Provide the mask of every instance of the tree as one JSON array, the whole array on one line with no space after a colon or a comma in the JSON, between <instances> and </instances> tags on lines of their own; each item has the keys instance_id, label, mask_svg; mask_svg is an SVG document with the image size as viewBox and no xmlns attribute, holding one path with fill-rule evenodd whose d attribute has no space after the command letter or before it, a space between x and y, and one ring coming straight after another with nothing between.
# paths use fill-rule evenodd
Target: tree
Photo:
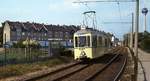
<instances>
[{"instance_id":1,"label":"tree","mask_svg":"<svg viewBox=\"0 0 150 81\"><path fill-rule=\"evenodd\" d=\"M39 45L38 41L34 40L30 40L26 39L28 40L21 40L16 43L13 43L13 47L18 48L24 48L28 46L31 47L36 48L34 47L39 48L40 47L40 43Z\"/></svg>"},{"instance_id":2,"label":"tree","mask_svg":"<svg viewBox=\"0 0 150 81\"><path fill-rule=\"evenodd\" d=\"M13 43L13 47L18 48L25 48L25 45L23 45L23 41L25 40L21 40L16 43Z\"/></svg>"},{"instance_id":3,"label":"tree","mask_svg":"<svg viewBox=\"0 0 150 81\"><path fill-rule=\"evenodd\" d=\"M150 33L146 31L144 33L140 33L139 38L139 44L140 48L148 52L150 52Z\"/></svg>"}]
</instances>

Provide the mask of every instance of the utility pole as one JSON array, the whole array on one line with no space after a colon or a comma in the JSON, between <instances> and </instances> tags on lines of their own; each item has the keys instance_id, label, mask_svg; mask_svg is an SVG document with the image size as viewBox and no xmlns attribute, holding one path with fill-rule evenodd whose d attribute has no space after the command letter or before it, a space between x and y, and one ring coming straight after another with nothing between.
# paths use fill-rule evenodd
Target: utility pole
<instances>
[{"instance_id":1,"label":"utility pole","mask_svg":"<svg viewBox=\"0 0 150 81\"><path fill-rule=\"evenodd\" d=\"M132 50L133 46L133 35L134 23L134 14L132 12L132 24L130 36L130 47Z\"/></svg>"},{"instance_id":2,"label":"utility pole","mask_svg":"<svg viewBox=\"0 0 150 81\"><path fill-rule=\"evenodd\" d=\"M136 20L135 24L136 22L135 27L135 37L134 48L134 52L135 56L134 54L135 58L135 69L134 67L135 73L135 77L136 81L137 81L138 75L137 77L138 71L138 38L139 24L139 0L136 0Z\"/></svg>"}]
</instances>

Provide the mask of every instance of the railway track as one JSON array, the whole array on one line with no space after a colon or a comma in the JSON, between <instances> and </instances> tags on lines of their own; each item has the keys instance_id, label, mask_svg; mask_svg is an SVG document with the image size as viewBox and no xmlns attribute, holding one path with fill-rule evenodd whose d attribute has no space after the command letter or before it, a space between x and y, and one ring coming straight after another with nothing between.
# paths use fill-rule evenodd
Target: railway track
<instances>
[{"instance_id":1,"label":"railway track","mask_svg":"<svg viewBox=\"0 0 150 81\"><path fill-rule=\"evenodd\" d=\"M121 74L122 73L126 63L126 57L125 56L121 54L121 55L118 56L118 58L114 59L112 63L109 64L109 67L104 68L104 70L98 70L100 71L96 73L98 74L96 74L90 78L84 81L118 81L119 78ZM126 48L125 50L124 48L122 53L125 54Z\"/></svg>"},{"instance_id":2,"label":"railway track","mask_svg":"<svg viewBox=\"0 0 150 81\"><path fill-rule=\"evenodd\" d=\"M70 77L60 80L58 81L91 81L94 77L95 76L104 70L105 70L105 67L106 69L109 65L110 64L118 57L118 54L113 54L115 55L106 55L106 57L102 57L100 61L99 59L99 63L98 61L95 61L95 64L93 61L94 64L90 67L86 69L82 70L84 71L78 72L78 73L73 75ZM107 57L107 61L106 59Z\"/></svg>"},{"instance_id":3,"label":"railway track","mask_svg":"<svg viewBox=\"0 0 150 81\"><path fill-rule=\"evenodd\" d=\"M110 71L111 69L115 71L114 73L117 73L114 75L119 77L122 71L120 73L117 69L116 71L116 68L120 70L123 66L121 63L125 62L124 61L124 58L126 58L122 55L119 54L124 51L124 48L117 48L110 52L112 54L106 54L102 57L92 60L87 63L79 62L75 64L69 66L59 70L57 70L46 75L45 75L38 77L27 80L25 81L112 81L112 78L111 80L107 80L108 76L109 78L110 76L109 72L112 72ZM118 78L114 78L113 76L114 80L114 81L118 80ZM102 76L106 73L109 73L107 74L106 75L106 77ZM101 78L98 77L103 77L103 79ZM120 66L121 64L122 66Z\"/></svg>"},{"instance_id":4,"label":"railway track","mask_svg":"<svg viewBox=\"0 0 150 81\"><path fill-rule=\"evenodd\" d=\"M36 77L25 79L27 78L23 79L19 79L16 81L35 81L41 78L46 77L49 75L62 71L66 69L72 68L72 67L76 66L82 62L75 62L73 63L72 63L57 69L52 71L53 72L46 73L42 75Z\"/></svg>"}]
</instances>

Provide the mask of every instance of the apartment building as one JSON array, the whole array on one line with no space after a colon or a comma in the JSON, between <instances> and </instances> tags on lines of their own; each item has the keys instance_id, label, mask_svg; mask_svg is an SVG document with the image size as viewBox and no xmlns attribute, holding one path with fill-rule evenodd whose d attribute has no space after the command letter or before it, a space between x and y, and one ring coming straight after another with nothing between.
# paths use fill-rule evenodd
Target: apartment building
<instances>
[{"instance_id":1,"label":"apartment building","mask_svg":"<svg viewBox=\"0 0 150 81\"><path fill-rule=\"evenodd\" d=\"M8 21L4 21L6 22L2 23L3 31L3 44L6 44L4 43L11 45L16 42L20 40L26 40L27 38L32 40L36 40L39 41L39 42L42 46L44 42L48 42L49 40L58 39L64 42L64 43L72 40L73 39L73 35L78 29L79 31L79 25L78 27L73 25L68 26L66 25L49 25L36 23L32 22L33 23L27 22L20 22ZM48 45L48 43L45 44Z\"/></svg>"}]
</instances>

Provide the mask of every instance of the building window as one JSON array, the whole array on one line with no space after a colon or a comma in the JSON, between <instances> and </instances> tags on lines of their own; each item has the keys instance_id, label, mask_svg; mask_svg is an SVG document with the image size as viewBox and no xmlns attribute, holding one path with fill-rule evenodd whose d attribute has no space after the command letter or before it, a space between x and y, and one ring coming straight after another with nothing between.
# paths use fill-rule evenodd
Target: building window
<instances>
[{"instance_id":1,"label":"building window","mask_svg":"<svg viewBox=\"0 0 150 81\"><path fill-rule=\"evenodd\" d=\"M25 32L22 32L22 36L26 35L25 34Z\"/></svg>"},{"instance_id":2,"label":"building window","mask_svg":"<svg viewBox=\"0 0 150 81\"><path fill-rule=\"evenodd\" d=\"M60 38L63 38L63 32L60 32Z\"/></svg>"},{"instance_id":3,"label":"building window","mask_svg":"<svg viewBox=\"0 0 150 81\"><path fill-rule=\"evenodd\" d=\"M21 36L21 29L17 29L16 32L17 32L17 36Z\"/></svg>"},{"instance_id":4,"label":"building window","mask_svg":"<svg viewBox=\"0 0 150 81\"><path fill-rule=\"evenodd\" d=\"M44 36L47 36L47 33L45 33Z\"/></svg>"},{"instance_id":5,"label":"building window","mask_svg":"<svg viewBox=\"0 0 150 81\"><path fill-rule=\"evenodd\" d=\"M58 38L58 32L55 32L54 36L56 37L54 38Z\"/></svg>"},{"instance_id":6,"label":"building window","mask_svg":"<svg viewBox=\"0 0 150 81\"><path fill-rule=\"evenodd\" d=\"M48 36L47 38L47 33L44 33L44 40L47 40Z\"/></svg>"},{"instance_id":7,"label":"building window","mask_svg":"<svg viewBox=\"0 0 150 81\"><path fill-rule=\"evenodd\" d=\"M69 33L67 32L65 32L65 38L69 38Z\"/></svg>"},{"instance_id":8,"label":"building window","mask_svg":"<svg viewBox=\"0 0 150 81\"><path fill-rule=\"evenodd\" d=\"M30 32L28 32L28 36L30 36Z\"/></svg>"},{"instance_id":9,"label":"building window","mask_svg":"<svg viewBox=\"0 0 150 81\"><path fill-rule=\"evenodd\" d=\"M50 30L48 33L48 37L51 38L52 36L52 32Z\"/></svg>"}]
</instances>

